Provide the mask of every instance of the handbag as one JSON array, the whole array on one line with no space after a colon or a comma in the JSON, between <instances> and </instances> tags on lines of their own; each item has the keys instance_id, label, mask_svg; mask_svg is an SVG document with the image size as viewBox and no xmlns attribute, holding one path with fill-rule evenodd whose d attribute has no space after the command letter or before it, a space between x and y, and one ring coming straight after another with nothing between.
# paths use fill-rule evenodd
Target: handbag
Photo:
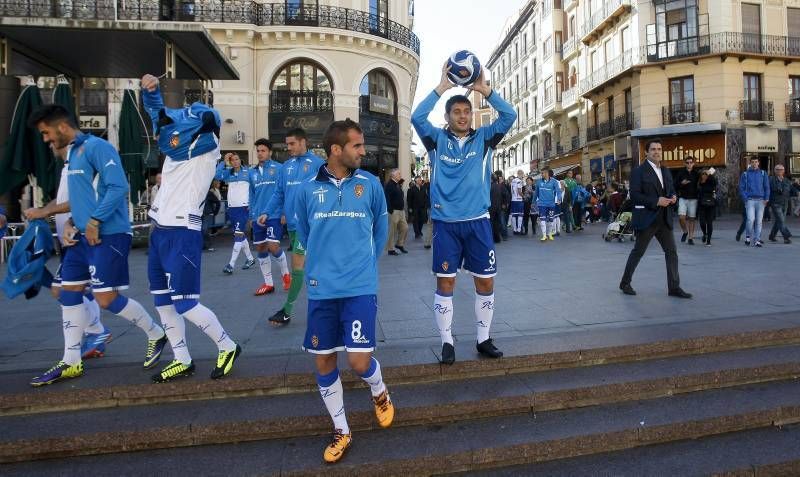
<instances>
[{"instance_id":1,"label":"handbag","mask_svg":"<svg viewBox=\"0 0 800 477\"><path fill-rule=\"evenodd\" d=\"M706 207L711 207L716 205L715 197L711 196L705 196L700 200L700 205Z\"/></svg>"}]
</instances>

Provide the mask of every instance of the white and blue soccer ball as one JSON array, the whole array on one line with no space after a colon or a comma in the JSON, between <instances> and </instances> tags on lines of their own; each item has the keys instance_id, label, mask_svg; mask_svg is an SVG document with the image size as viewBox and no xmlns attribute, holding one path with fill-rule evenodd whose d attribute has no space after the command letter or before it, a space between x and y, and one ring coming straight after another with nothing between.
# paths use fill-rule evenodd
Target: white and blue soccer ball
<instances>
[{"instance_id":1,"label":"white and blue soccer ball","mask_svg":"<svg viewBox=\"0 0 800 477\"><path fill-rule=\"evenodd\" d=\"M449 71L448 72L448 79L456 85L465 87L470 85L476 81L481 72L481 65L475 54L467 50L460 50L450 56L448 60Z\"/></svg>"}]
</instances>

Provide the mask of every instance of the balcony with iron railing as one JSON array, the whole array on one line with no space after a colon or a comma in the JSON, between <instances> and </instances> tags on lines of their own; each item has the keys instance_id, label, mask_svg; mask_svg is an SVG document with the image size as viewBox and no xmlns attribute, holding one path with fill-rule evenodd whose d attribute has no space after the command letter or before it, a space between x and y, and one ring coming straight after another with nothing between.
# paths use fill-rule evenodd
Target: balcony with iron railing
<instances>
[{"instance_id":1,"label":"balcony with iron railing","mask_svg":"<svg viewBox=\"0 0 800 477\"><path fill-rule=\"evenodd\" d=\"M752 121L774 121L774 113L773 102L769 101L743 100L739 102L739 114L741 120Z\"/></svg>"},{"instance_id":2,"label":"balcony with iron railing","mask_svg":"<svg viewBox=\"0 0 800 477\"><path fill-rule=\"evenodd\" d=\"M633 68L635 66L641 64L643 50L639 48L628 50L616 58L608 62L603 66L592 73L581 81L581 94L585 95L600 86Z\"/></svg>"},{"instance_id":3,"label":"balcony with iron railing","mask_svg":"<svg viewBox=\"0 0 800 477\"><path fill-rule=\"evenodd\" d=\"M613 126L612 121L606 121L598 125L592 126L587 128L587 142L595 141L601 139L611 136L613 133Z\"/></svg>"},{"instance_id":4,"label":"balcony with iron railing","mask_svg":"<svg viewBox=\"0 0 800 477\"><path fill-rule=\"evenodd\" d=\"M589 44L595 36L607 26L613 23L613 21L631 9L631 0L603 0L602 7L594 11L590 17L585 21L581 29L581 39L585 44Z\"/></svg>"},{"instance_id":5,"label":"balcony with iron railing","mask_svg":"<svg viewBox=\"0 0 800 477\"><path fill-rule=\"evenodd\" d=\"M615 117L613 124L613 134L620 134L634 129L634 116L633 111L629 113L623 114Z\"/></svg>"},{"instance_id":6,"label":"balcony with iron railing","mask_svg":"<svg viewBox=\"0 0 800 477\"><path fill-rule=\"evenodd\" d=\"M740 56L762 56L770 58L795 58L800 56L800 37L791 37L771 35L761 35L736 32L720 32L714 34L691 37L678 40L653 43L646 46L646 55L645 60L650 63L675 59L718 54L726 54Z\"/></svg>"},{"instance_id":7,"label":"balcony with iron railing","mask_svg":"<svg viewBox=\"0 0 800 477\"><path fill-rule=\"evenodd\" d=\"M209 0L181 1L178 9L162 8L165 4L160 0L118 0L115 6L113 0L5 0L0 3L0 17L26 17L86 20L128 20L250 24L258 26L296 26L330 28L362 33L383 38L401 45L419 55L420 40L410 29L383 16L360 10L318 4L297 6L286 3L261 3L250 0Z\"/></svg>"},{"instance_id":8,"label":"balcony with iron railing","mask_svg":"<svg viewBox=\"0 0 800 477\"><path fill-rule=\"evenodd\" d=\"M662 123L666 125L687 123L700 122L700 103L680 103L678 104L674 104L662 106Z\"/></svg>"},{"instance_id":9,"label":"balcony with iron railing","mask_svg":"<svg viewBox=\"0 0 800 477\"><path fill-rule=\"evenodd\" d=\"M581 148L582 146L580 138L580 136L572 136L570 140L570 145L571 147L570 151L575 151Z\"/></svg>"},{"instance_id":10,"label":"balcony with iron railing","mask_svg":"<svg viewBox=\"0 0 800 477\"><path fill-rule=\"evenodd\" d=\"M570 58L571 54L577 51L577 43L578 45L577 37L573 35L573 36L569 38L563 43L562 50L562 58L565 59Z\"/></svg>"},{"instance_id":11,"label":"balcony with iron railing","mask_svg":"<svg viewBox=\"0 0 800 477\"><path fill-rule=\"evenodd\" d=\"M270 95L270 112L333 112L333 93L321 91L273 91Z\"/></svg>"},{"instance_id":12,"label":"balcony with iron railing","mask_svg":"<svg viewBox=\"0 0 800 477\"><path fill-rule=\"evenodd\" d=\"M562 92L561 99L561 104L562 108L567 108L576 104L578 89L575 85L573 87Z\"/></svg>"},{"instance_id":13,"label":"balcony with iron railing","mask_svg":"<svg viewBox=\"0 0 800 477\"><path fill-rule=\"evenodd\" d=\"M785 106L786 122L800 122L800 98L793 98L795 99L790 99L789 103L786 103Z\"/></svg>"}]
</instances>

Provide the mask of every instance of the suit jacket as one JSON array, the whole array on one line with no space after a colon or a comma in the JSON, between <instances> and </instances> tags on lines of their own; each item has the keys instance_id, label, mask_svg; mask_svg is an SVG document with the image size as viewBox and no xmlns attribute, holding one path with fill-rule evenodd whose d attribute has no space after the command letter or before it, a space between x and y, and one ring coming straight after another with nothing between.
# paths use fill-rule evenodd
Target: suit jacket
<instances>
[{"instance_id":1,"label":"suit jacket","mask_svg":"<svg viewBox=\"0 0 800 477\"><path fill-rule=\"evenodd\" d=\"M643 230L649 228L660 216L670 230L673 226L672 207L659 207L657 204L659 197L671 197L676 194L673 182L671 171L665 167L661 167L664 185L662 186L656 173L648 162L646 160L632 171L630 179L630 193L633 204L633 226L635 230Z\"/></svg>"}]
</instances>

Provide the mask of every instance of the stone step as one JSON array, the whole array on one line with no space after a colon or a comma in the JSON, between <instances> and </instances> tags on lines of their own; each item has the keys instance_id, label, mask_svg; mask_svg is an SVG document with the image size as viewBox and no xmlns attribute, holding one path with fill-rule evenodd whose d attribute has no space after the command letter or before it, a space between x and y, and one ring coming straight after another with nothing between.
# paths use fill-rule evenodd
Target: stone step
<instances>
[{"instance_id":1,"label":"stone step","mask_svg":"<svg viewBox=\"0 0 800 477\"><path fill-rule=\"evenodd\" d=\"M791 425L783 427L770 427L671 443L639 447L627 450L559 460L542 463L462 473L458 474L463 477L527 477L532 475L554 477L587 477L600 475L617 477L666 476L692 476L696 475L741 477L772 476L800 476L800 425Z\"/></svg>"},{"instance_id":2,"label":"stone step","mask_svg":"<svg viewBox=\"0 0 800 477\"><path fill-rule=\"evenodd\" d=\"M800 423L800 382L793 380L698 392L653 399L565 410L537 412L440 424L425 424L381 430L355 431L353 445L343 460L334 466L323 464L321 453L329 438L321 436L311 436L240 443L82 457L70 457L55 461L45 461L1 466L0 471L5 475L108 473L138 475L143 473L176 474L275 475L287 476L302 475L426 475L499 468L552 461L655 445ZM192 429L186 429L185 440L201 436ZM796 448L788 458L795 460Z\"/></svg>"},{"instance_id":3,"label":"stone step","mask_svg":"<svg viewBox=\"0 0 800 477\"><path fill-rule=\"evenodd\" d=\"M442 366L437 363L438 347L423 346L380 349L378 354L386 380L394 384L433 382L556 369L591 366L606 363L631 362L640 360L790 344L800 344L800 327L775 319L776 315L761 316L675 325L655 325L502 339L500 344L506 356L499 360L480 359L471 343L457 344L457 362L452 366ZM83 409L93 409L187 401L290 394L315 390L312 360L304 353L275 356L248 356L246 347L231 376L215 382L205 375L214 367L211 362L198 362L196 376L170 383L155 385L149 381L154 371L143 371L139 365L104 367L101 360L86 361L86 376L37 389L30 388L27 383L36 372L30 371L0 374L0 415L31 414ZM345 388L363 387L361 380L347 369L344 356L340 356Z\"/></svg>"},{"instance_id":4,"label":"stone step","mask_svg":"<svg viewBox=\"0 0 800 477\"><path fill-rule=\"evenodd\" d=\"M464 420L531 414L669 396L704 390L791 379L800 376L800 345L754 349L527 373L405 385L388 382L397 410L395 424L396 428L431 425L447 425ZM164 403L104 409L69 411L0 417L0 463L14 461L262 440L277 440L327 434L331 429L330 419L316 391L305 393ZM374 431L376 425L368 389L357 389L347 392L345 401L351 426L356 431Z\"/></svg>"}]
</instances>

